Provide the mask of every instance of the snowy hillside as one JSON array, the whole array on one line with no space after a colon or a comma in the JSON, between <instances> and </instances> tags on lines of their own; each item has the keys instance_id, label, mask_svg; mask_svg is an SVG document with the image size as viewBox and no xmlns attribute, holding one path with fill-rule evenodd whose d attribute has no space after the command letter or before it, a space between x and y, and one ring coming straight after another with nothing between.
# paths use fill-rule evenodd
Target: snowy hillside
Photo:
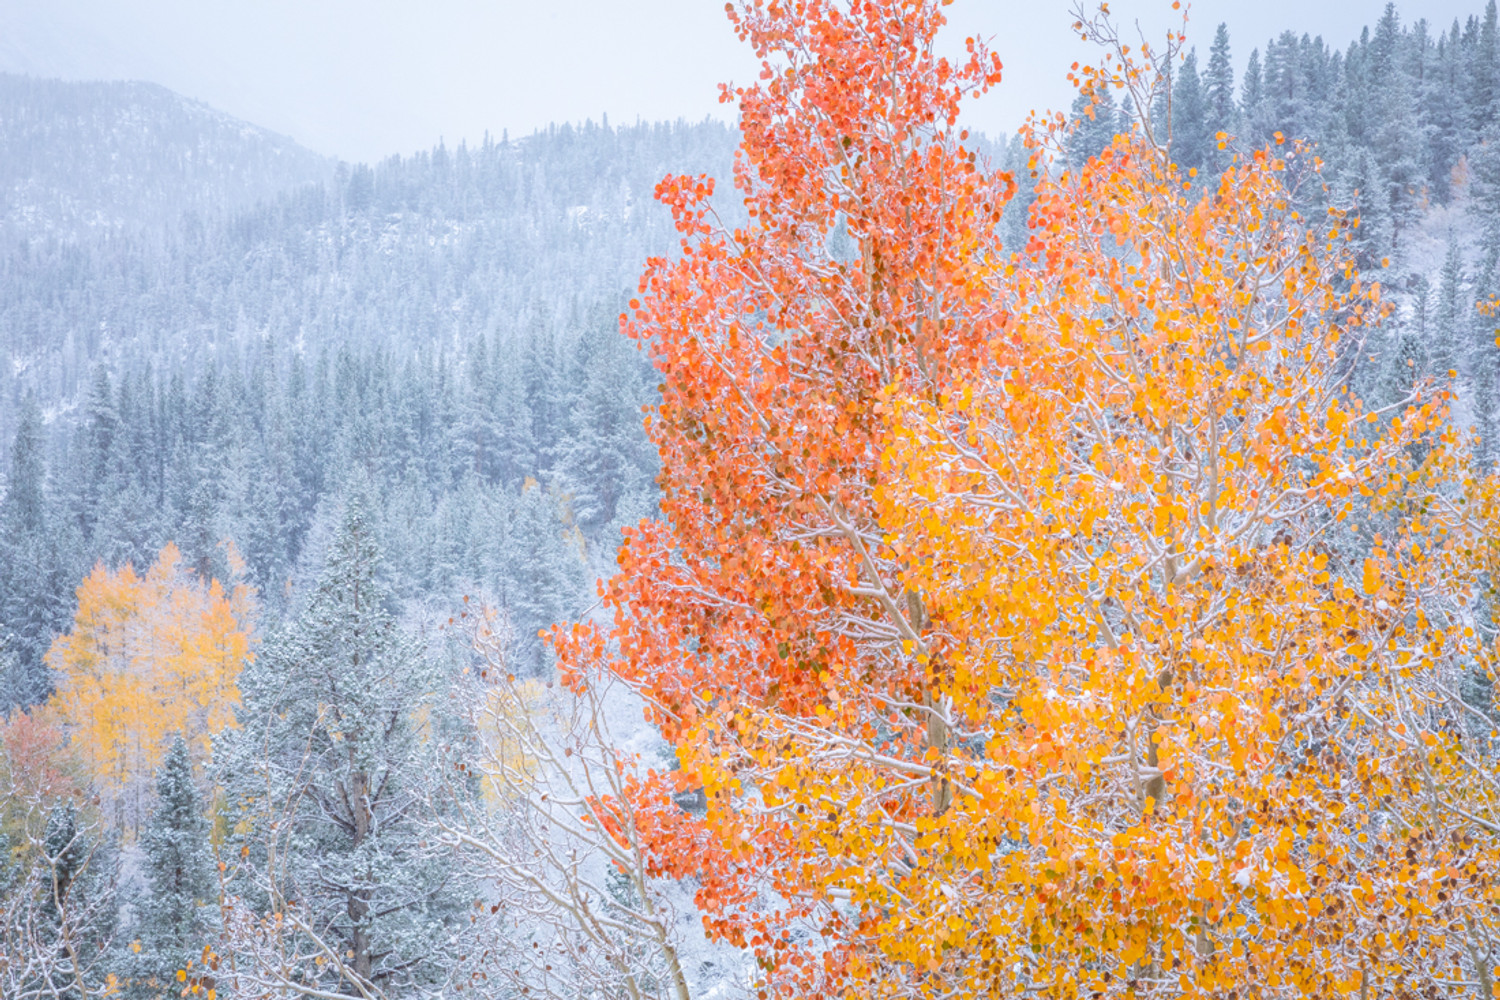
<instances>
[{"instance_id":1,"label":"snowy hillside","mask_svg":"<svg viewBox=\"0 0 1500 1000\"><path fill-rule=\"evenodd\" d=\"M321 182L332 176L334 163L285 138L148 83L127 82L74 83L0 73L0 224L9 235L74 237L89 231L159 230L177 224L184 212L207 218L220 217L300 185Z\"/></svg>"}]
</instances>

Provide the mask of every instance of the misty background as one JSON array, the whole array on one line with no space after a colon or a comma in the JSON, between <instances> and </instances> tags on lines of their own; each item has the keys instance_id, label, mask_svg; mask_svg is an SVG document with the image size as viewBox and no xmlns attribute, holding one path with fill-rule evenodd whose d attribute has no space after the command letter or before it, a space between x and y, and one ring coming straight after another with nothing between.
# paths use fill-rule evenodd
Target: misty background
<instances>
[{"instance_id":1,"label":"misty background","mask_svg":"<svg viewBox=\"0 0 1500 1000\"><path fill-rule=\"evenodd\" d=\"M437 143L479 142L484 133L522 135L551 124L609 117L617 123L734 116L717 102L719 82L752 82L758 66L730 30L721 0L434 0L7 0L0 4L0 71L76 80L127 79L152 81L294 139L317 152L354 161L412 152ZM1069 0L959 0L950 9L949 40L957 53L965 35L991 39L1005 66L1005 83L972 111L970 124L993 136L1015 130L1030 110L1066 109L1073 97L1065 74L1072 61L1093 59L1095 48L1075 38ZM1235 41L1236 69L1242 71L1250 50L1289 29L1344 47L1360 25L1374 24L1384 10L1383 0L1336 0L1332 2L1200 0L1190 5L1190 40L1205 58L1217 23L1226 22ZM1154 40L1181 18L1168 0L1124 0L1110 5L1123 24L1136 20ZM1399 5L1404 20L1426 19L1435 31L1476 10L1462 0L1423 0Z\"/></svg>"}]
</instances>

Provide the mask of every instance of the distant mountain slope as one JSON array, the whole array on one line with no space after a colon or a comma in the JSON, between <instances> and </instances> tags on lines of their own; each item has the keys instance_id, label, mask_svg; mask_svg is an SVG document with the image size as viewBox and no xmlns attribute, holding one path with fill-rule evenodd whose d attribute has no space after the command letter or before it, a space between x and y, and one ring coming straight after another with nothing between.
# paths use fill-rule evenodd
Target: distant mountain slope
<instances>
[{"instance_id":1,"label":"distant mountain slope","mask_svg":"<svg viewBox=\"0 0 1500 1000\"><path fill-rule=\"evenodd\" d=\"M293 187L332 177L335 162L306 149L287 138L249 124L153 84L136 82L67 82L0 73L0 226L30 235L74 236L85 230L140 230L175 225L185 212L214 217L245 208Z\"/></svg>"},{"instance_id":2,"label":"distant mountain slope","mask_svg":"<svg viewBox=\"0 0 1500 1000\"><path fill-rule=\"evenodd\" d=\"M679 236L653 188L669 172L727 177L738 135L721 123L556 126L527 137L445 147L368 166L320 162L289 143L152 87L85 89L13 78L0 147L7 201L0 238L0 455L18 438L42 441L44 507L28 543L38 570L7 569L7 540L0 536L0 644L9 631L26 682L10 698L29 701L48 688L41 657L71 606L72 586L94 563L147 565L169 539L199 568L215 567L220 540L233 539L274 617L314 561L341 486L358 473L377 491L394 589L405 599L481 592L503 604L534 666L545 658L536 630L579 613L592 597L586 582L609 563L621 527L653 508L656 456L641 427L640 408L654 399L655 373L615 330L648 256L677 252ZM24 490L0 488L0 529L10 500ZM0 457L0 474L9 480L28 471ZM4 645L0 645L0 710L6 705ZM729 222L745 219L726 198Z\"/></svg>"},{"instance_id":3,"label":"distant mountain slope","mask_svg":"<svg viewBox=\"0 0 1500 1000\"><path fill-rule=\"evenodd\" d=\"M331 350L448 351L481 335L514 345L537 335L565 335L622 309L649 255L674 252L678 242L668 211L653 200L654 185L668 172L728 174L735 132L711 121L698 125L562 126L521 139L391 158L374 167L340 165L325 183L301 185L238 212L165 227L160 234L86 226L69 239L37 239L40 229L23 219L0 231L0 346L11 362L0 368L0 439L8 436L16 400L29 389L49 412L71 411L95 362L106 361L119 373L149 366L195 379L202 367L254 352L262 342L315 354ZM186 160L184 143L142 137L166 161Z\"/></svg>"}]
</instances>

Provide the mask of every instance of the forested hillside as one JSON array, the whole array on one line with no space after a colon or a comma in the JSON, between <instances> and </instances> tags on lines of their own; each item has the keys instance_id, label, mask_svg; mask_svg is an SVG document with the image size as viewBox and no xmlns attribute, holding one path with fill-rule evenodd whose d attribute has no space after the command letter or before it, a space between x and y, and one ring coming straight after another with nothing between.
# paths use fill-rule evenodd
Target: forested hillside
<instances>
[{"instance_id":1,"label":"forested hillside","mask_svg":"<svg viewBox=\"0 0 1500 1000\"><path fill-rule=\"evenodd\" d=\"M331 179L335 164L289 140L148 83L73 83L0 73L0 212L6 242L150 234L159 235L177 228L185 213L209 219L247 208L297 186Z\"/></svg>"},{"instance_id":2,"label":"forested hillside","mask_svg":"<svg viewBox=\"0 0 1500 1000\"><path fill-rule=\"evenodd\" d=\"M668 170L726 172L733 133L715 123L695 126L563 127L530 137L337 169L326 183L299 184L239 211L161 211L134 225L59 234L15 216L1 275L0 334L15 361L4 373L5 422L16 436L8 511L24 500L33 509L8 514L4 620L17 661L9 699L25 705L50 688L40 657L70 611L72 588L93 563L146 565L165 542L176 540L194 564L207 571L220 541L234 540L273 617L279 614L321 504L357 467L375 479L392 530L386 544L402 598L443 600L474 589L512 606L524 634L579 611L617 525L650 511L654 460L640 431L640 407L651 399L650 368L614 332L618 314L647 255L671 250L670 220L650 192ZM138 87L118 84L119 117L140 123L134 171L165 180L194 147L181 144L170 114L158 123L135 103ZM59 124L26 132L47 135L68 124L66 86L27 84L13 91L18 121L55 115ZM80 88L100 119L107 86ZM262 135L245 126L241 154L250 160ZM54 191L60 200L73 180L64 172Z\"/></svg>"}]
</instances>

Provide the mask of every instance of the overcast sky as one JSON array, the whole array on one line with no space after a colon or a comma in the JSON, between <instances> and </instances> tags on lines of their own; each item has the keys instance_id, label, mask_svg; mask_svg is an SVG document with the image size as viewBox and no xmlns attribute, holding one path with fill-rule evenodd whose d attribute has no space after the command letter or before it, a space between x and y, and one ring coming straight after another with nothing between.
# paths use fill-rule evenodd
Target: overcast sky
<instances>
[{"instance_id":1,"label":"overcast sky","mask_svg":"<svg viewBox=\"0 0 1500 1000\"><path fill-rule=\"evenodd\" d=\"M292 137L319 152L365 160L504 130L520 135L553 121L662 119L726 114L716 103L718 81L753 81L756 68L729 28L721 0L0 0L0 69L76 79L129 78L150 80ZM971 115L971 124L992 133L1012 130L1030 109L1065 107L1072 98L1065 76L1071 61L1091 57L1070 32L1069 0L957 0L951 8L950 42L959 47L966 33L990 38L1005 64L1005 83ZM1236 62L1242 67L1250 49L1288 28L1317 35L1342 48L1380 15L1385 0L1197 0L1191 8L1190 41L1206 51L1217 22L1229 23ZM1422 16L1442 26L1482 9L1483 0L1406 0L1400 11L1409 20ZM1170 0L1114 0L1113 11L1160 33L1170 21Z\"/></svg>"}]
</instances>

